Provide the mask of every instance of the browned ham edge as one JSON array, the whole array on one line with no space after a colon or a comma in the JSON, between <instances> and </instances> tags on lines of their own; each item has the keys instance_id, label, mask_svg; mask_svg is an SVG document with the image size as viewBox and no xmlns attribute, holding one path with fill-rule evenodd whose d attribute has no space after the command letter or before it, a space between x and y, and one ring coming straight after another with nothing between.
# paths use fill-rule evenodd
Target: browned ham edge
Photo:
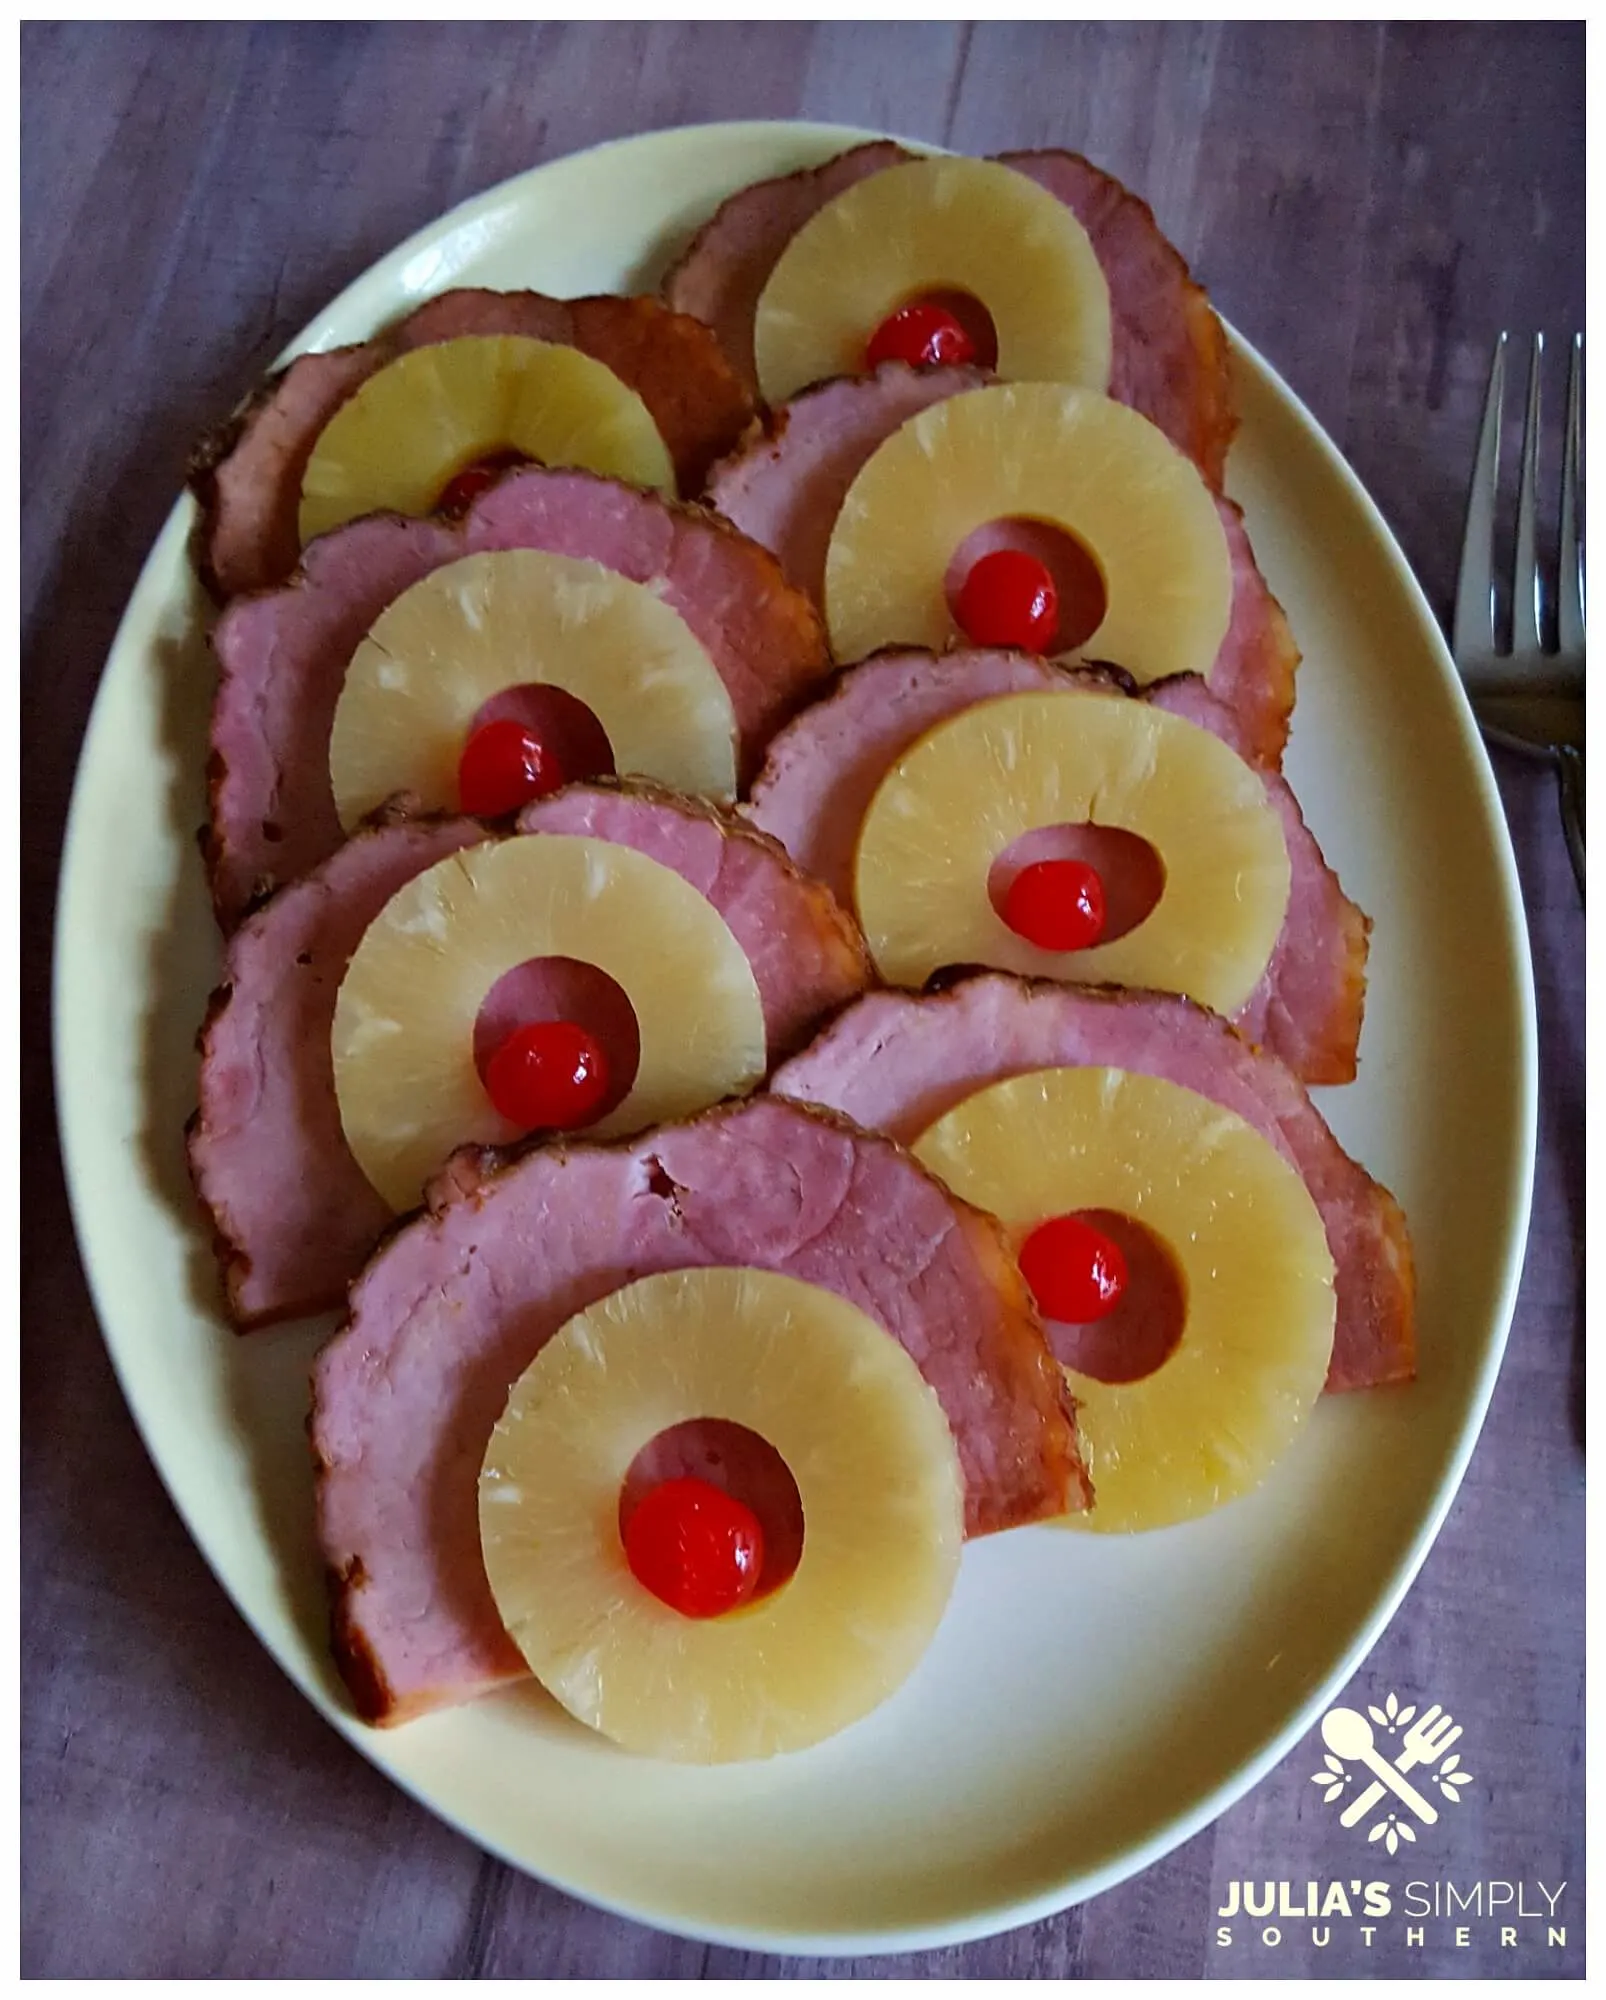
<instances>
[{"instance_id":1,"label":"browned ham edge","mask_svg":"<svg viewBox=\"0 0 1606 2000\"><path fill-rule=\"evenodd\" d=\"M951 1195L899 1147L832 1115L762 1096L621 1145L549 1147L514 1159L466 1152L436 1182L425 1212L396 1231L353 1287L347 1322L315 1363L310 1431L317 1475L318 1534L333 1589L335 1653L362 1715L386 1724L483 1693L528 1671L499 1621L480 1559L476 1486L482 1454L511 1387L551 1335L575 1313L643 1275L730 1264L785 1273L849 1298L903 1344L937 1394L953 1428L966 1481L968 1532L983 1533L1086 1506L1090 1499L1070 1398L997 1223Z\"/></svg>"},{"instance_id":2,"label":"browned ham edge","mask_svg":"<svg viewBox=\"0 0 1606 2000\"><path fill-rule=\"evenodd\" d=\"M1041 1068L1097 1064L1165 1079L1215 1101L1253 1126L1299 1171L1320 1212L1336 1267L1337 1323L1327 1387L1336 1391L1406 1381L1415 1375L1415 1277L1405 1218L1394 1198L1344 1152L1293 1072L1210 1012L1178 997L1105 988L1075 988L987 973L964 979L937 995L873 994L851 1007L771 1080L774 1093L839 1111L909 1144L953 1106L993 1081Z\"/></svg>"},{"instance_id":3,"label":"browned ham edge","mask_svg":"<svg viewBox=\"0 0 1606 2000\"><path fill-rule=\"evenodd\" d=\"M372 373L410 349L465 336L513 335L573 346L601 361L641 396L667 444L682 494L695 495L713 459L731 448L754 413L752 399L704 327L653 299L601 296L565 301L533 293L462 289L443 293L364 344L299 357L257 389L227 423L202 441L192 459L189 479L203 510L194 551L206 587L219 599L283 582L300 558L298 518L301 482L318 436L338 409Z\"/></svg>"},{"instance_id":4,"label":"browned ham edge","mask_svg":"<svg viewBox=\"0 0 1606 2000\"><path fill-rule=\"evenodd\" d=\"M771 732L795 711L830 667L818 614L805 596L786 583L773 556L716 516L583 472L526 468L510 472L477 500L460 524L376 514L313 542L290 584L233 602L220 617L212 641L220 672L210 735L209 825L203 842L218 922L230 930L254 902L328 857L343 840L329 773L329 746L335 711L350 658L378 615L406 589L443 564L486 551L531 547L594 560L657 592L701 641L730 693L738 732L740 774L748 778Z\"/></svg>"},{"instance_id":5,"label":"browned ham edge","mask_svg":"<svg viewBox=\"0 0 1606 2000\"><path fill-rule=\"evenodd\" d=\"M1071 209L1088 232L1109 288L1112 319L1112 369L1109 394L1150 418L1219 488L1237 422L1224 329L1181 256L1161 233L1149 206L1079 155L1047 149L1002 154L1000 161L1031 178ZM885 140L854 148L818 168L755 184L731 196L701 230L663 284L670 304L710 325L749 387L757 394L752 333L758 300L778 258L797 231L825 204L865 177L916 156Z\"/></svg>"},{"instance_id":6,"label":"browned ham edge","mask_svg":"<svg viewBox=\"0 0 1606 2000\"><path fill-rule=\"evenodd\" d=\"M400 819L362 830L325 863L272 899L235 933L201 1038L200 1103L189 1132L190 1171L213 1231L230 1318L242 1331L341 1305L349 1283L392 1218L346 1145L334 1084L329 1041L340 983L365 930L404 883L450 853L493 835L474 819ZM753 967L772 1061L795 1048L820 1021L866 990L871 970L858 930L825 887L801 873L778 845L710 806L652 787L600 783L574 786L525 811L519 830L604 838L646 854L681 875L720 912Z\"/></svg>"}]
</instances>

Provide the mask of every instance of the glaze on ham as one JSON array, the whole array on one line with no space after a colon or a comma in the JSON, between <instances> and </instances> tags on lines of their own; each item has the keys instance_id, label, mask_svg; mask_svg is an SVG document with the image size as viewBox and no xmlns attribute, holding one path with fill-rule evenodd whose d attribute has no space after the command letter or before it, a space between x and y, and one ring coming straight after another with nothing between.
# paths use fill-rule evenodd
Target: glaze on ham
<instances>
[{"instance_id":1,"label":"glaze on ham","mask_svg":"<svg viewBox=\"0 0 1606 2000\"><path fill-rule=\"evenodd\" d=\"M882 653L843 674L830 693L795 718L772 742L745 814L853 908L853 860L859 830L884 774L927 730L977 702L1007 694L1050 689L1113 689L1114 677L1094 671L1067 672L1024 653L964 651L941 655L914 651ZM1284 779L1273 770L1260 771L1268 796L1282 820L1291 868L1290 902L1281 935L1262 979L1235 1021L1241 1031L1280 1057L1307 1083L1332 1084L1354 1079L1364 1000L1369 922L1339 886ZM1241 718L1194 676L1179 676L1139 691L1139 697L1217 735L1251 762Z\"/></svg>"},{"instance_id":2,"label":"glaze on ham","mask_svg":"<svg viewBox=\"0 0 1606 2000\"><path fill-rule=\"evenodd\" d=\"M317 438L341 405L373 374L408 350L466 336L513 335L576 347L601 362L641 396L664 438L683 494L696 494L711 462L734 444L752 415L752 400L703 326L649 298L596 297L567 301L532 293L460 289L441 294L365 344L299 357L256 392L228 424L201 443L189 474L203 510L195 551L203 582L220 599L285 581L301 558L298 518L302 480Z\"/></svg>"},{"instance_id":3,"label":"glaze on ham","mask_svg":"<svg viewBox=\"0 0 1606 2000\"><path fill-rule=\"evenodd\" d=\"M310 874L279 893L235 932L201 1038L200 1104L188 1137L192 1177L212 1224L230 1317L242 1330L341 1305L348 1284L393 1217L345 1145L334 1084L330 1039L340 982L364 931L406 881L446 855L489 836L480 821L396 819L361 831ZM824 887L801 874L778 846L709 806L652 788L600 784L573 787L526 810L521 829L607 839L634 848L683 876L719 911L754 968L772 1061L795 1047L822 1017L864 992L869 962L856 928Z\"/></svg>"},{"instance_id":4,"label":"glaze on ham","mask_svg":"<svg viewBox=\"0 0 1606 2000\"><path fill-rule=\"evenodd\" d=\"M1298 1079L1275 1056L1255 1048L1222 1019L1182 998L1116 989L1057 986L986 972L929 996L877 992L855 1004L771 1079L775 1094L830 1108L908 1144L961 1100L995 1080L1041 1068L1098 1065L1155 1076L1210 1098L1249 1123L1299 1171L1321 1215L1336 1268L1337 1322L1327 1387L1335 1391L1409 1380L1415 1373L1415 1280L1406 1223L1397 1201L1342 1150Z\"/></svg>"},{"instance_id":5,"label":"glaze on ham","mask_svg":"<svg viewBox=\"0 0 1606 2000\"><path fill-rule=\"evenodd\" d=\"M852 482L879 445L919 411L950 396L975 389L988 379L972 368L913 370L900 363L886 363L873 375L842 379L808 390L776 413L768 434L755 436L711 472L709 502L746 534L776 555L789 579L823 608L826 557L836 518ZM1209 674L1210 689L1242 717L1245 754L1260 763L1280 764L1291 718L1299 656L1284 615L1257 566L1238 505L1220 493L1215 497L1233 573L1230 624Z\"/></svg>"},{"instance_id":6,"label":"glaze on ham","mask_svg":"<svg viewBox=\"0 0 1606 2000\"><path fill-rule=\"evenodd\" d=\"M335 1654L362 1715L388 1724L483 1693L528 1671L497 1617L480 1556L476 1485L482 1454L512 1385L563 1322L622 1286L656 1272L731 1264L775 1271L833 1290L868 1313L907 1349L940 1399L954 1432L967 1487L967 1531L983 1533L1085 1506L1090 1498L1068 1394L998 1225L951 1195L898 1147L821 1113L763 1096L623 1145L546 1147L500 1167L491 1155L461 1154L431 1191L427 1211L392 1237L352 1289L348 1320L314 1365L312 1421L320 1544L331 1577Z\"/></svg>"},{"instance_id":7,"label":"glaze on ham","mask_svg":"<svg viewBox=\"0 0 1606 2000\"><path fill-rule=\"evenodd\" d=\"M1111 397L1141 411L1198 464L1212 485L1219 488L1236 423L1224 331L1203 290L1191 278L1184 260L1161 233L1149 206L1079 155L1053 150L1004 153L1000 162L1030 177L1073 211L1088 233L1109 289L1112 323ZM852 184L915 156L890 141L855 148L816 169L753 185L732 196L703 228L663 284L671 305L708 323L754 393L753 327L758 300L781 252L809 218Z\"/></svg>"},{"instance_id":8,"label":"glaze on ham","mask_svg":"<svg viewBox=\"0 0 1606 2000\"><path fill-rule=\"evenodd\" d=\"M762 745L829 668L818 616L806 598L786 583L771 555L714 517L587 473L521 468L480 496L461 523L372 515L315 541L291 584L229 605L212 635L220 673L212 720L206 853L218 921L231 929L255 900L329 856L343 839L328 771L334 712L351 656L378 615L407 588L447 562L491 550L534 548L594 560L657 592L701 641L732 696L743 776L750 775Z\"/></svg>"}]
</instances>

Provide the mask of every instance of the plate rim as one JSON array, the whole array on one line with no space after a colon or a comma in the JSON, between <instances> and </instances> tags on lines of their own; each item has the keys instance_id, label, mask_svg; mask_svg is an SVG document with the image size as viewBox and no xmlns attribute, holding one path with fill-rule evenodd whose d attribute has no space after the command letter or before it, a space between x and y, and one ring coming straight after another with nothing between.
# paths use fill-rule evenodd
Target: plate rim
<instances>
[{"instance_id":1,"label":"plate rim","mask_svg":"<svg viewBox=\"0 0 1606 2000\"><path fill-rule=\"evenodd\" d=\"M1384 515L1320 422L1277 370L1224 318L1233 363L1247 368L1300 428L1388 563L1422 636L1457 724L1503 893L1502 932L1517 1029L1517 1097L1506 1174L1512 1190L1506 1247L1489 1340L1434 1498L1352 1643L1264 1747L1194 1805L1106 1864L1037 1894L975 1906L945 1922L819 1933L690 1921L682 1914L611 1897L525 1860L375 1756L377 1733L344 1712L270 1639L213 1553L205 1529L180 1499L150 1440L143 1409L111 1329L115 1321L98 1270L94 1219L83 1196L66 1084L71 1033L62 999L67 927L63 918L84 868L85 775L104 714L106 690L137 606L146 595L170 602L156 582L176 551L184 561L197 510L192 494L181 491L148 552L111 641L77 754L52 918L51 1037L57 1140L79 1259L101 1336L130 1416L164 1490L211 1575L265 1652L329 1725L389 1782L486 1854L599 1910L691 1941L786 1956L839 1958L938 1949L1026 1926L1080 1904L1143 1872L1219 1818L1291 1752L1335 1691L1352 1678L1399 1610L1457 1497L1482 1430L1513 1322L1530 1228L1537 1148L1538 1038L1533 963L1516 856L1491 763L1431 604ZM889 137L925 155L945 150L930 143L849 124L779 119L708 121L621 135L527 168L456 203L379 257L322 307L270 365L275 371L301 352L325 351L319 331L434 241L510 201L549 170L668 140L692 145L787 134L804 144L841 147Z\"/></svg>"}]
</instances>

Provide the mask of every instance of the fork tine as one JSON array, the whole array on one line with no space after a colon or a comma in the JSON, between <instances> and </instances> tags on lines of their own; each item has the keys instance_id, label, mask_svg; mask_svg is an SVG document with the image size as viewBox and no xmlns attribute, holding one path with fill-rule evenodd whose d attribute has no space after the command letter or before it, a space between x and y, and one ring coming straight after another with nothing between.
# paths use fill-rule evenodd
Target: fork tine
<instances>
[{"instance_id":1,"label":"fork tine","mask_svg":"<svg viewBox=\"0 0 1606 2000\"><path fill-rule=\"evenodd\" d=\"M1563 654L1583 654L1585 641L1584 586L1577 522L1577 479L1581 434L1581 335L1573 335L1569 366L1559 530L1558 650Z\"/></svg>"},{"instance_id":2,"label":"fork tine","mask_svg":"<svg viewBox=\"0 0 1606 2000\"><path fill-rule=\"evenodd\" d=\"M1507 335L1502 331L1497 340L1492 361L1477 453L1469 489L1452 633L1453 651L1458 662L1465 662L1494 652L1494 603L1492 573L1492 541L1497 486Z\"/></svg>"},{"instance_id":3,"label":"fork tine","mask_svg":"<svg viewBox=\"0 0 1606 2000\"><path fill-rule=\"evenodd\" d=\"M1512 607L1512 653L1515 658L1537 655L1541 647L1541 598L1536 556L1537 471L1540 436L1541 379L1543 351L1543 333L1534 333L1530 361L1519 492Z\"/></svg>"}]
</instances>

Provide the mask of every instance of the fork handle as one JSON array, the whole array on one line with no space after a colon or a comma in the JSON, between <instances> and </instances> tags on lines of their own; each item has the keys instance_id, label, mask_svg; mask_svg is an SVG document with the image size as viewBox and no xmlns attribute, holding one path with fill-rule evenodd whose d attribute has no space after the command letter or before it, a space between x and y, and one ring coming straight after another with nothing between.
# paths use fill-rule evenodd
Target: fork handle
<instances>
[{"instance_id":1,"label":"fork handle","mask_svg":"<svg viewBox=\"0 0 1606 2000\"><path fill-rule=\"evenodd\" d=\"M1584 800L1584 762L1582 750L1572 745L1561 745L1557 751L1561 812L1564 831L1581 901L1585 892Z\"/></svg>"}]
</instances>

